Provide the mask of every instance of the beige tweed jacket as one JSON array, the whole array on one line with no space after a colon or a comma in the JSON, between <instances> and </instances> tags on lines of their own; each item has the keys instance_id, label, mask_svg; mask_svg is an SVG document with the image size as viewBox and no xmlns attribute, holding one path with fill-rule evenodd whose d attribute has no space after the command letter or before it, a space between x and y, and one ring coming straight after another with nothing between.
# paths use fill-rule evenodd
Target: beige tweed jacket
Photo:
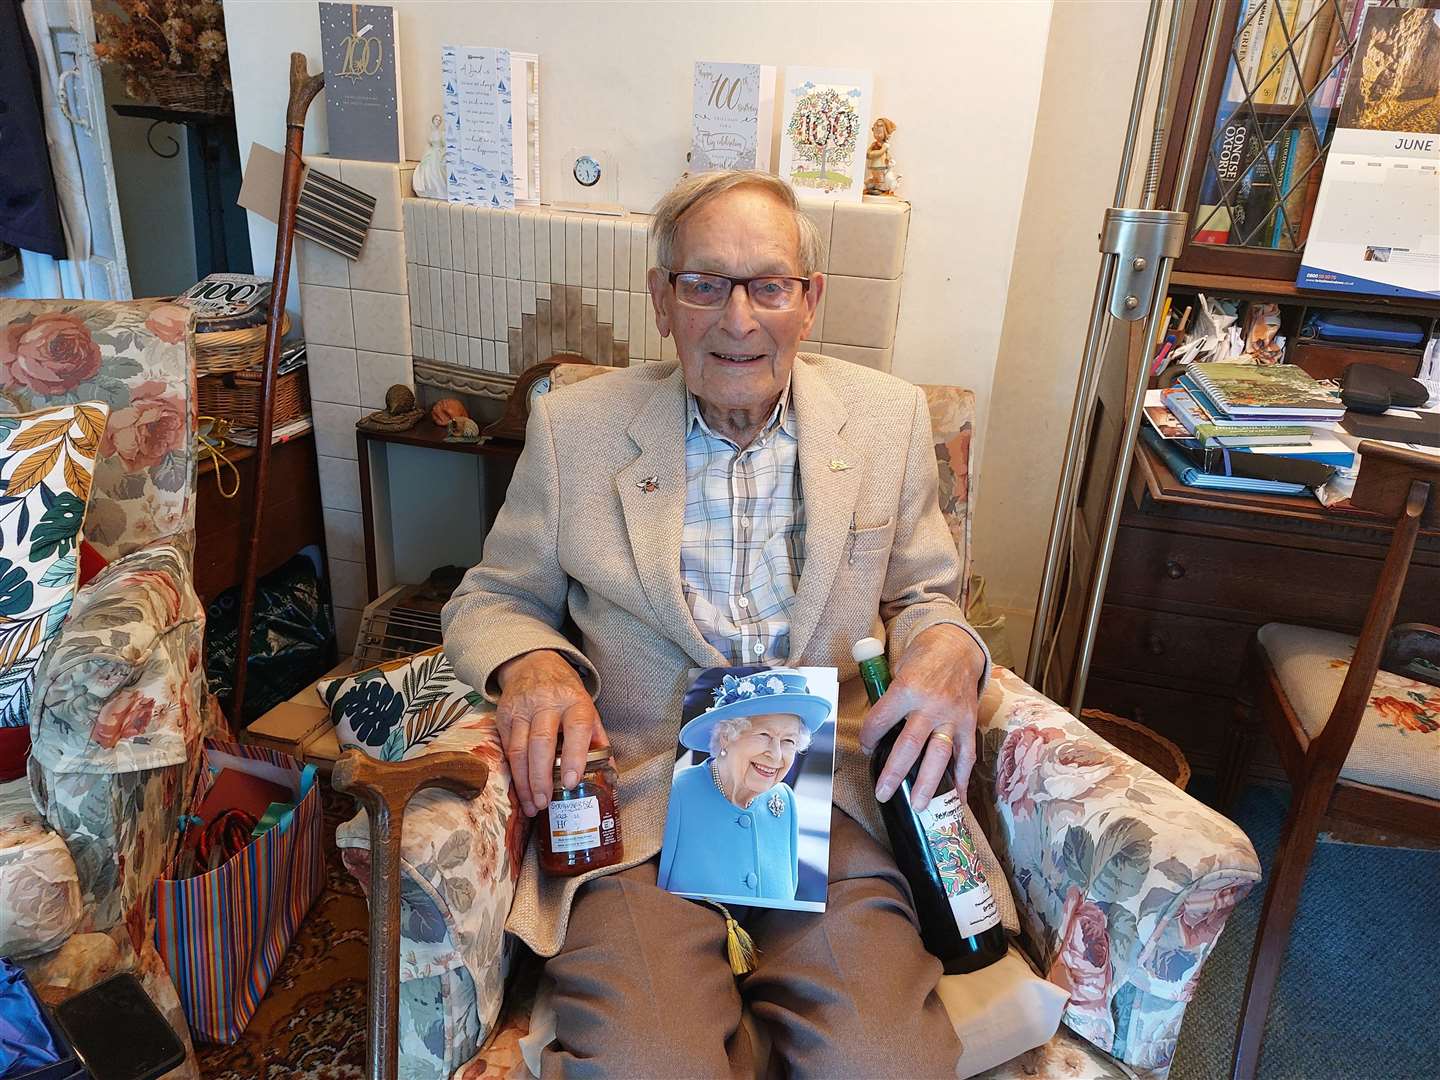
<instances>
[{"instance_id":1,"label":"beige tweed jacket","mask_svg":"<svg viewBox=\"0 0 1440 1080\"><path fill-rule=\"evenodd\" d=\"M686 493L684 380L676 362L637 366L538 397L506 500L485 541L483 561L469 571L443 613L444 645L461 678L493 699L499 692L492 675L502 663L529 650L555 649L580 668L609 735L621 776L620 813L626 867L650 859L660 849L687 671L727 663L696 628L683 597L679 557ZM837 666L843 679L834 801L876 837L884 837L865 760L858 750L858 722L866 704L849 651L854 640L885 631L893 664L916 633L939 622L967 627L958 606L960 561L937 504L937 474L926 402L920 389L894 377L829 357L800 353L791 378L806 517L805 560L792 612L790 665ZM543 957L560 951L575 891L587 878L549 878L540 872L533 842L525 860L507 927ZM560 630L567 615L578 632L579 648Z\"/></svg>"}]
</instances>

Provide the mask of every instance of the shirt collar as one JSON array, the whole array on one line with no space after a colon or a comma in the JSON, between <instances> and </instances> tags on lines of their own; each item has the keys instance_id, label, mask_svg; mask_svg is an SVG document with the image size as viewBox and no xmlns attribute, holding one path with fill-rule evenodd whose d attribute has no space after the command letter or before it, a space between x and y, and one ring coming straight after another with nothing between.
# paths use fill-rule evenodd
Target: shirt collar
<instances>
[{"instance_id":1,"label":"shirt collar","mask_svg":"<svg viewBox=\"0 0 1440 1080\"><path fill-rule=\"evenodd\" d=\"M794 412L788 405L791 383L787 382L769 418L757 438L750 444L750 448L758 447L766 443L777 428L794 440L796 436L796 425ZM717 434L706 422L693 394L687 389L686 393L687 407L687 417L686 426L687 438L695 434L697 428L706 435L729 442L725 437Z\"/></svg>"}]
</instances>

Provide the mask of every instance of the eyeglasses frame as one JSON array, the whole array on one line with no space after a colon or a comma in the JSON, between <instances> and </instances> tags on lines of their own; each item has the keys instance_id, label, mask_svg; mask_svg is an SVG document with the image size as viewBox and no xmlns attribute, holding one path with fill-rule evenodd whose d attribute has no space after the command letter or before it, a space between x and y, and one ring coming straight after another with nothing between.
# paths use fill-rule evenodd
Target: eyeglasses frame
<instances>
[{"instance_id":1,"label":"eyeglasses frame","mask_svg":"<svg viewBox=\"0 0 1440 1080\"><path fill-rule=\"evenodd\" d=\"M813 282L811 277L803 277L795 275L765 274L743 278L739 278L710 271L671 271L666 269L667 279L677 302L692 310L715 311L722 310L728 303L736 287L744 287L748 298L755 307L748 290L749 284L756 280L776 279L801 282L802 298L808 294L809 289ZM680 299L674 284L678 277L687 274L691 274L723 279L731 283L731 289L724 302L709 307L688 303ZM756 307L758 311L792 311L796 308L772 309Z\"/></svg>"}]
</instances>

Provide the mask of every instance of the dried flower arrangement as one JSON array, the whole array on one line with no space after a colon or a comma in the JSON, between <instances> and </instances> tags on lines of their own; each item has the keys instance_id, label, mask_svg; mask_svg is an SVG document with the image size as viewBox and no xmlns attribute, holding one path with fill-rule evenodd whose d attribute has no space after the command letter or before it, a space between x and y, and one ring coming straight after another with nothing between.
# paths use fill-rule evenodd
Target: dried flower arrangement
<instances>
[{"instance_id":1,"label":"dried flower arrangement","mask_svg":"<svg viewBox=\"0 0 1440 1080\"><path fill-rule=\"evenodd\" d=\"M102 62L119 64L125 75L126 92L138 100L155 100L174 107L228 112L231 86L222 9L220 0L112 0L94 13L100 36L95 52Z\"/></svg>"}]
</instances>

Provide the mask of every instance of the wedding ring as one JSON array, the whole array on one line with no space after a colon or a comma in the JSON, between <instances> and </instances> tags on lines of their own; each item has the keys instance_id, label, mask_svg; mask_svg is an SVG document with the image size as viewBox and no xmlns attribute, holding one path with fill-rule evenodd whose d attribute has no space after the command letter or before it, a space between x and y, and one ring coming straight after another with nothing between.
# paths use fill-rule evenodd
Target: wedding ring
<instances>
[{"instance_id":1,"label":"wedding ring","mask_svg":"<svg viewBox=\"0 0 1440 1080\"><path fill-rule=\"evenodd\" d=\"M937 729L931 732L931 739L940 740L948 744L953 745L954 741L953 736L947 731Z\"/></svg>"}]
</instances>

